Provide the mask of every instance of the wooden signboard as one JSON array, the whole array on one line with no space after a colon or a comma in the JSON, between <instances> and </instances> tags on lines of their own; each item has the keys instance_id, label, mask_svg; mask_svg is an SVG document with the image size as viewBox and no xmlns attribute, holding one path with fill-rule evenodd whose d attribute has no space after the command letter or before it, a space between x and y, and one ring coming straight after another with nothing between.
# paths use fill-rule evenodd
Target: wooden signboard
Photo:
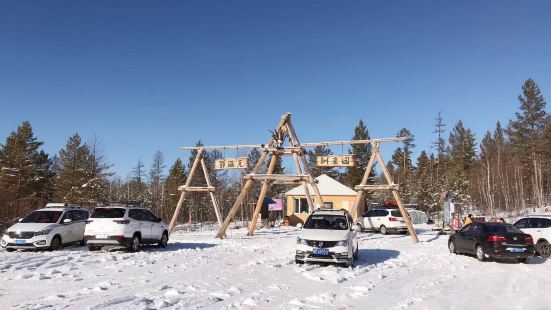
<instances>
[{"instance_id":1,"label":"wooden signboard","mask_svg":"<svg viewBox=\"0 0 551 310\"><path fill-rule=\"evenodd\" d=\"M231 158L219 159L215 161L215 169L219 170L226 169L243 169L248 168L248 157L240 157L236 158Z\"/></svg>"},{"instance_id":2,"label":"wooden signboard","mask_svg":"<svg viewBox=\"0 0 551 310\"><path fill-rule=\"evenodd\" d=\"M316 165L320 167L344 167L355 166L355 160L353 155L345 155L343 156L320 156L316 158Z\"/></svg>"}]
</instances>

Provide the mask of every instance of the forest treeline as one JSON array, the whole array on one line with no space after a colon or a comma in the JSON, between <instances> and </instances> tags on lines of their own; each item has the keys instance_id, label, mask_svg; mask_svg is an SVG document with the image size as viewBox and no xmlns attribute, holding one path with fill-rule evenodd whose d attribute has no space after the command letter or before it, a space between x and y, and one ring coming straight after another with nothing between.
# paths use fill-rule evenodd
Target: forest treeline
<instances>
[{"instance_id":1,"label":"forest treeline","mask_svg":"<svg viewBox=\"0 0 551 310\"><path fill-rule=\"evenodd\" d=\"M400 129L395 136L411 138L396 148L387 164L404 202L418 205L420 209L431 212L441 209L441 193L450 192L453 201L488 214L499 212L518 212L531 207L543 206L549 202L551 191L551 118L545 109L546 102L536 82L529 78L523 85L519 98L519 109L507 124L496 123L494 128L479 138L460 120L448 129L440 112L435 118L434 139L431 149L416 151L414 134L406 128ZM5 225L50 201L73 203L91 207L109 202L138 202L152 209L166 220L170 219L179 197L178 186L183 185L196 154L192 152L188 159L178 159L167 167L162 151L154 153L151 166L146 167L140 159L126 178L116 175L97 139L85 143L77 132L69 137L65 146L55 154L48 154L42 149L43 143L34 135L31 124L25 121L9 134L4 143L0 145L0 223ZM249 154L249 168L238 173L214 170L214 161L224 156L218 151L207 152L205 158L224 217L240 192L242 174L250 172L260 157L260 150L252 149ZM352 145L347 152L356 156L356 167L340 168L316 167L315 157L333 154L332 149L322 146L308 150L308 162L314 175L327 174L352 188L360 182L371 154L371 145ZM215 216L208 195L191 193L180 215L180 222L215 221ZM258 183L249 194L238 217L249 218L260 189ZM366 125L361 119L353 130L350 139L368 139L370 135ZM389 193L377 192L366 196L367 202L381 202L391 200ZM289 187L278 185L271 188L271 197L281 196ZM383 180L375 168L371 172L370 183ZM279 160L274 173L283 173L288 170L284 166L283 161ZM197 173L194 185L206 185L202 173Z\"/></svg>"}]
</instances>

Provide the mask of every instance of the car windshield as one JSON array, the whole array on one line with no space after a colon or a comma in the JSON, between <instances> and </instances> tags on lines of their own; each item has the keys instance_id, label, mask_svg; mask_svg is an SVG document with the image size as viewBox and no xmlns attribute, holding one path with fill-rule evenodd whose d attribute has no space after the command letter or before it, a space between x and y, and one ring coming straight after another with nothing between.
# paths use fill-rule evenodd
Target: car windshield
<instances>
[{"instance_id":1,"label":"car windshield","mask_svg":"<svg viewBox=\"0 0 551 310\"><path fill-rule=\"evenodd\" d=\"M126 210L123 208L97 208L95 209L94 209L92 214L89 218L123 218Z\"/></svg>"},{"instance_id":2,"label":"car windshield","mask_svg":"<svg viewBox=\"0 0 551 310\"><path fill-rule=\"evenodd\" d=\"M348 229L347 223L346 221L346 217L341 215L316 215L314 214L309 217L304 226L305 229L313 229L336 230L344 230Z\"/></svg>"},{"instance_id":3,"label":"car windshield","mask_svg":"<svg viewBox=\"0 0 551 310\"><path fill-rule=\"evenodd\" d=\"M402 215L400 211L398 210L392 210L391 213L392 216L395 217L402 217Z\"/></svg>"},{"instance_id":4,"label":"car windshield","mask_svg":"<svg viewBox=\"0 0 551 310\"><path fill-rule=\"evenodd\" d=\"M516 227L512 225L508 224L487 224L486 226L486 230L491 233L521 233L523 232Z\"/></svg>"},{"instance_id":5,"label":"car windshield","mask_svg":"<svg viewBox=\"0 0 551 310\"><path fill-rule=\"evenodd\" d=\"M34 211L28 215L19 222L24 223L56 223L59 219L61 217L62 211Z\"/></svg>"}]
</instances>

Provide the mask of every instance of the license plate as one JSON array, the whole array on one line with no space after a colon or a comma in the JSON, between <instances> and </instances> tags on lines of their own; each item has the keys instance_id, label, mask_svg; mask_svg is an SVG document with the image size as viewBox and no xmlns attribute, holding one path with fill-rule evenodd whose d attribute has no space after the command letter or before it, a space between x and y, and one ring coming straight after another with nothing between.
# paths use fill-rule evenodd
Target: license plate
<instances>
[{"instance_id":1,"label":"license plate","mask_svg":"<svg viewBox=\"0 0 551 310\"><path fill-rule=\"evenodd\" d=\"M20 245L22 245L26 244L26 240L15 240L15 244Z\"/></svg>"},{"instance_id":2,"label":"license plate","mask_svg":"<svg viewBox=\"0 0 551 310\"><path fill-rule=\"evenodd\" d=\"M523 248L508 248L509 251L515 253L524 252L525 249Z\"/></svg>"},{"instance_id":3,"label":"license plate","mask_svg":"<svg viewBox=\"0 0 551 310\"><path fill-rule=\"evenodd\" d=\"M103 234L100 234L95 236L97 240L98 239L106 239L108 238L107 235Z\"/></svg>"},{"instance_id":4,"label":"license plate","mask_svg":"<svg viewBox=\"0 0 551 310\"><path fill-rule=\"evenodd\" d=\"M313 254L318 255L329 255L329 249L318 248L314 248L312 252Z\"/></svg>"}]
</instances>

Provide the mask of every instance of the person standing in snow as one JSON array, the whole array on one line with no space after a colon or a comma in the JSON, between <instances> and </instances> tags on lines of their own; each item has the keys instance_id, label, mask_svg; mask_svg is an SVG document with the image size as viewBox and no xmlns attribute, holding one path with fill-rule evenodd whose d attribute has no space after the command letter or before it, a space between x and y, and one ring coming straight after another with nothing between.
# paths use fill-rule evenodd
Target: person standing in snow
<instances>
[{"instance_id":1,"label":"person standing in snow","mask_svg":"<svg viewBox=\"0 0 551 310\"><path fill-rule=\"evenodd\" d=\"M465 226L473 223L473 218L472 214L468 214L468 216L466 217L464 225L465 225Z\"/></svg>"},{"instance_id":2,"label":"person standing in snow","mask_svg":"<svg viewBox=\"0 0 551 310\"><path fill-rule=\"evenodd\" d=\"M453 216L451 224L451 227L454 233L458 231L461 227L461 221L457 213L456 212Z\"/></svg>"}]
</instances>

